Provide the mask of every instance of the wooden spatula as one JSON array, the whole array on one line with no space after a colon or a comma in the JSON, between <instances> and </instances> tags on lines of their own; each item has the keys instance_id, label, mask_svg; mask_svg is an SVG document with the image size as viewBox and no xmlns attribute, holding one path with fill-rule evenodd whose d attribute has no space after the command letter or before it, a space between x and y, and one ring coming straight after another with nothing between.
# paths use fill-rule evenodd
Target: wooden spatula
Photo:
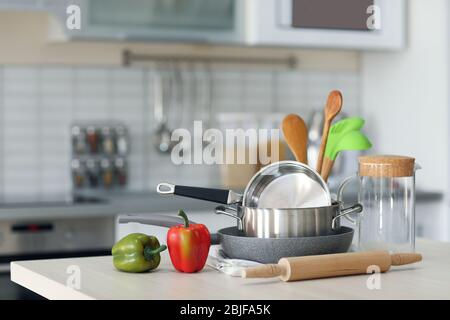
<instances>
[{"instance_id":1,"label":"wooden spatula","mask_svg":"<svg viewBox=\"0 0 450 320\"><path fill-rule=\"evenodd\" d=\"M242 278L266 278L279 277L284 281L294 281L334 277L361 274L368 274L370 266L377 266L382 273L387 272L393 266L400 266L414 263L422 260L421 254L409 253L405 253L391 254L387 251L370 251L366 252L360 252L300 257L288 258L283 258L276 264L271 264L243 269Z\"/></svg>"},{"instance_id":2,"label":"wooden spatula","mask_svg":"<svg viewBox=\"0 0 450 320\"><path fill-rule=\"evenodd\" d=\"M304 121L300 116L293 114L289 114L283 119L282 124L282 129L285 139L291 150L295 156L296 160L305 164L308 164L307 153L308 131L307 127Z\"/></svg>"},{"instance_id":3,"label":"wooden spatula","mask_svg":"<svg viewBox=\"0 0 450 320\"><path fill-rule=\"evenodd\" d=\"M342 108L343 100L342 95L340 91L334 90L329 94L325 108L324 113L324 124L321 143L319 151L319 154L317 162L316 171L320 174L322 170L323 160L325 149L327 144L328 136L332 121L338 115Z\"/></svg>"}]
</instances>

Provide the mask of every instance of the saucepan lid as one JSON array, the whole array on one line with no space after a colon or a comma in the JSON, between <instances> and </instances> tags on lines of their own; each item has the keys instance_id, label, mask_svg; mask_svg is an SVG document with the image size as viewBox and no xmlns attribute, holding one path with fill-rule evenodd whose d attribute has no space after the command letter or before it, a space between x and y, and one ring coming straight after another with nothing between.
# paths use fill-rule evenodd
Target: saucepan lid
<instances>
[{"instance_id":1,"label":"saucepan lid","mask_svg":"<svg viewBox=\"0 0 450 320\"><path fill-rule=\"evenodd\" d=\"M269 165L261 169L249 182L244 192L242 204L246 207L259 208L306 208L331 206L331 197L329 189L326 183L318 173L308 166L302 163L294 161L281 161Z\"/></svg>"}]
</instances>

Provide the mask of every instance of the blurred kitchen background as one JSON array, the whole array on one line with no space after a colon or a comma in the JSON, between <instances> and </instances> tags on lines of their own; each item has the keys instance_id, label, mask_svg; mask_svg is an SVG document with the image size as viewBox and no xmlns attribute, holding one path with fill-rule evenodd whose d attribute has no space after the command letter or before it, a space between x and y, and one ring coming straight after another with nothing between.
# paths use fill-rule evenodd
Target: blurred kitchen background
<instances>
[{"instance_id":1,"label":"blurred kitchen background","mask_svg":"<svg viewBox=\"0 0 450 320\"><path fill-rule=\"evenodd\" d=\"M212 213L215 204L177 198L165 199L155 193L156 184L165 181L184 185L243 188L258 166L238 166L174 165L161 143L165 134L176 128L192 129L194 120L202 120L205 128L277 128L285 113L298 113L308 121L310 128L310 156L314 157L321 132L321 113L329 90L339 89L344 95L344 113L348 116L363 116L366 120L365 131L375 146L370 152L414 156L423 168L417 175L417 202L416 223L418 236L450 242L450 223L448 205L449 174L450 32L448 21L450 6L446 0L342 0L337 7L333 0L107 0L0 0L0 265L3 271L0 277L0 298L39 298L9 282L8 261L19 259L107 254L115 239L134 231L154 233L163 239L165 230L131 225L117 227L116 215L126 213L175 213L178 208L186 208L192 220L207 224L212 231L236 222ZM330 183L333 188L357 170L356 152L341 155ZM371 15L363 9L375 4L380 8L381 30L368 30L365 22ZM72 11L65 11L74 3L81 8L81 29L69 30L66 23ZM282 146L281 157L293 158ZM349 201L357 198L356 191L348 195Z\"/></svg>"}]
</instances>

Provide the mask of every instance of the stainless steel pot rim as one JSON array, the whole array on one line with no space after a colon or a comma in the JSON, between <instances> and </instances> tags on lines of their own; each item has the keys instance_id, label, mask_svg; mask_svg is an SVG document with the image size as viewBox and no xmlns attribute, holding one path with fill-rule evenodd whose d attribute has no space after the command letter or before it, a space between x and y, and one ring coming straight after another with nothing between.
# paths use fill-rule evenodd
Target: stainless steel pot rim
<instances>
[{"instance_id":1,"label":"stainless steel pot rim","mask_svg":"<svg viewBox=\"0 0 450 320\"><path fill-rule=\"evenodd\" d=\"M331 205L329 206L312 207L300 208L265 208L247 207L240 203L227 205L221 205L217 207L220 207L237 211L239 210L239 208L245 209L245 208L264 211L276 210L279 211L288 211L292 212L293 210L298 211L308 211L317 209L317 210L339 206L340 208L344 208L344 203L340 201L333 201Z\"/></svg>"},{"instance_id":2,"label":"stainless steel pot rim","mask_svg":"<svg viewBox=\"0 0 450 320\"><path fill-rule=\"evenodd\" d=\"M328 187L327 183L323 179L314 169L300 162L288 160L284 160L286 161L281 161L273 163L262 168L255 174L247 184L245 189L243 193L242 205L245 205L251 188L254 188L254 184L256 179L260 179L261 175L271 175L269 174L264 174L270 172L275 168L289 166L300 168L304 169L306 174L314 176L314 178L320 185L324 190L327 195L328 201L330 203L332 203L331 194ZM329 207L328 205L324 207Z\"/></svg>"},{"instance_id":3,"label":"stainless steel pot rim","mask_svg":"<svg viewBox=\"0 0 450 320\"><path fill-rule=\"evenodd\" d=\"M262 238L251 236L246 236L243 232L238 230L237 227L229 227L218 230L218 234L223 236L235 238L240 239L244 238L249 239L255 239L268 242L279 241L283 241L299 239L311 238L320 239L329 238L327 239L336 238L342 236L343 234L354 233L354 229L346 226L341 226L338 231L333 234L320 236L315 236L295 237L273 238ZM239 235L234 233L242 233Z\"/></svg>"}]
</instances>

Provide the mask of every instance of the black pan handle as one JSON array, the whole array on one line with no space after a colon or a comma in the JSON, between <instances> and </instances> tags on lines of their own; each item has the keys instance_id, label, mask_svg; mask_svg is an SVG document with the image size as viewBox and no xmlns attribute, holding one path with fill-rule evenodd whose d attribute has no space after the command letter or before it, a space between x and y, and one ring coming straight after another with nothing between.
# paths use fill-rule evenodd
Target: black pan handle
<instances>
[{"instance_id":1,"label":"black pan handle","mask_svg":"<svg viewBox=\"0 0 450 320\"><path fill-rule=\"evenodd\" d=\"M166 195L171 194L190 198L208 201L217 203L226 204L231 204L243 201L242 200L242 195L236 193L231 190L216 189L210 188L205 188L186 186L175 185L167 183L160 183L157 187L157 191L159 194Z\"/></svg>"},{"instance_id":2,"label":"black pan handle","mask_svg":"<svg viewBox=\"0 0 450 320\"><path fill-rule=\"evenodd\" d=\"M120 215L118 218L118 224L131 223L137 223L156 226L165 227L169 228L176 225L183 224L183 221L181 217L169 216L165 215L153 214L148 214L144 215ZM220 236L214 233L210 234L211 240L211 245L220 244ZM190 223L196 223L191 221L190 221Z\"/></svg>"},{"instance_id":3,"label":"black pan handle","mask_svg":"<svg viewBox=\"0 0 450 320\"><path fill-rule=\"evenodd\" d=\"M221 239L218 233L212 233L214 234L210 234L211 240L211 245L217 245L221 243Z\"/></svg>"}]
</instances>

